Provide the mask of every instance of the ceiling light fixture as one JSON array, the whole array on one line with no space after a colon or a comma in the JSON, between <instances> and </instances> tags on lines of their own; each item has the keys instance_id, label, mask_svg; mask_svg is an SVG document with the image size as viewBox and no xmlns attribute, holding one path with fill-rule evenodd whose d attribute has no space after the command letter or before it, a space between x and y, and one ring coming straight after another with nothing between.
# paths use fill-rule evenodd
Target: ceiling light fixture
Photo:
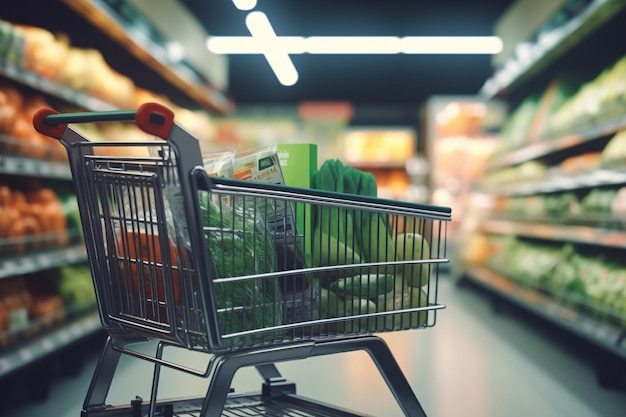
<instances>
[{"instance_id":1,"label":"ceiling light fixture","mask_svg":"<svg viewBox=\"0 0 626 417\"><path fill-rule=\"evenodd\" d=\"M256 43L258 43L261 51L281 84L288 86L294 85L298 79L298 73L288 54L276 47L276 43L277 37L266 15L261 12L250 12L246 18L246 25Z\"/></svg>"},{"instance_id":2,"label":"ceiling light fixture","mask_svg":"<svg viewBox=\"0 0 626 417\"><path fill-rule=\"evenodd\" d=\"M207 39L207 47L211 52L219 54L260 54L270 46L273 50L280 51L289 55L298 54L459 54L498 54L502 49L503 45L501 39L493 36L477 37L463 37L459 36L449 37L373 37L369 36L351 37L347 36L341 37L299 37L295 36L273 37L271 46L254 37L228 37L214 36Z\"/></svg>"},{"instance_id":3,"label":"ceiling light fixture","mask_svg":"<svg viewBox=\"0 0 626 417\"><path fill-rule=\"evenodd\" d=\"M258 0L233 0L233 2L236 8L240 10L252 10L255 6L256 8L257 1Z\"/></svg>"},{"instance_id":4,"label":"ceiling light fixture","mask_svg":"<svg viewBox=\"0 0 626 417\"><path fill-rule=\"evenodd\" d=\"M302 37L294 36L278 37L264 12L256 11L249 13L246 18L246 25L252 36L234 37L226 37L214 36L207 39L207 48L214 54L263 54L282 85L292 86L298 81L298 73L289 55L300 54L496 54L502 51L503 43L499 37L491 36L480 36L420 37L414 36L404 37L382 36L345 36L341 37L327 36ZM232 0L236 5L244 3L249 4L254 0Z\"/></svg>"}]
</instances>

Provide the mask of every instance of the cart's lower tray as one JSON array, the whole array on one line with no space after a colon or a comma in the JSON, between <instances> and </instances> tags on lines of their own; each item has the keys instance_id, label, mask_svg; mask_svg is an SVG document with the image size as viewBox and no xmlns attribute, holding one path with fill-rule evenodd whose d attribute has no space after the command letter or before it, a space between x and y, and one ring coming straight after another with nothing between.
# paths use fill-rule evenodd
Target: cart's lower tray
<instances>
[{"instance_id":1,"label":"cart's lower tray","mask_svg":"<svg viewBox=\"0 0 626 417\"><path fill-rule=\"evenodd\" d=\"M257 416L272 417L373 417L365 414L357 414L352 411L336 407L294 394L285 394L280 396L266 397L259 394L233 394L228 396L227 400L222 412L221 417L253 417ZM168 402L158 405L155 415L159 417L199 417L203 399L200 398ZM90 412L83 412L82 417L143 417L148 415L148 405L142 405L140 413L137 408L127 407L108 407L103 410L94 410Z\"/></svg>"}]
</instances>

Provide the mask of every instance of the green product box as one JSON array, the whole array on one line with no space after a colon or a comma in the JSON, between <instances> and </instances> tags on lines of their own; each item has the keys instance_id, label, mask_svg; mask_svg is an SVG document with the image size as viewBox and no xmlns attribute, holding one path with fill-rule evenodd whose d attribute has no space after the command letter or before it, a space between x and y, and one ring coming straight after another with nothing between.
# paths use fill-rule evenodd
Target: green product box
<instances>
[{"instance_id":1,"label":"green product box","mask_svg":"<svg viewBox=\"0 0 626 417\"><path fill-rule=\"evenodd\" d=\"M286 185L301 188L312 188L312 180L314 175L317 170L317 144L293 143L295 144L277 144L277 151L280 164L284 179ZM311 236L312 232L312 215L310 205L305 206L298 204L296 208L296 213L298 232L307 236ZM311 240L307 238L306 247L307 251Z\"/></svg>"}]
</instances>

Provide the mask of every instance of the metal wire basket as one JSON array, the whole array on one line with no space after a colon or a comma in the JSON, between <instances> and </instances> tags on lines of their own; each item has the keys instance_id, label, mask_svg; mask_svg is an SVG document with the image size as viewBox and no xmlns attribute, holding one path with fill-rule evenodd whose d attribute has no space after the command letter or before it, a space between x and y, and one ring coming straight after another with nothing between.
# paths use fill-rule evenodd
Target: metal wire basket
<instances>
[{"instance_id":1,"label":"metal wire basket","mask_svg":"<svg viewBox=\"0 0 626 417\"><path fill-rule=\"evenodd\" d=\"M153 357L128 348L129 343L145 339L157 339L163 345L228 356L238 352L259 352L361 337L371 339L373 334L434 326L437 310L445 307L437 301L438 266L446 260L446 225L452 216L448 208L313 190L211 177L203 168L198 141L176 124L171 110L151 102L134 111L62 114L44 108L35 117L34 124L40 132L59 139L67 147L102 324L110 336L103 358L111 356L110 349L206 377L213 369L193 370L162 360L160 350ZM133 121L146 132L159 138L143 142L91 142L67 123L107 121Z\"/></svg>"}]
</instances>

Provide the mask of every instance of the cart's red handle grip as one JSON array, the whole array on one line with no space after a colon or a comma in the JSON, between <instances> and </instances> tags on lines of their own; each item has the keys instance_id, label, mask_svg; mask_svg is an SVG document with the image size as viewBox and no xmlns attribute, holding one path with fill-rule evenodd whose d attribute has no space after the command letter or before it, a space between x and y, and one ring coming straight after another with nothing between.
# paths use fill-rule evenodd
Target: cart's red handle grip
<instances>
[{"instance_id":1,"label":"cart's red handle grip","mask_svg":"<svg viewBox=\"0 0 626 417\"><path fill-rule=\"evenodd\" d=\"M146 132L163 139L167 139L174 124L174 114L172 110L158 103L144 103L135 111L118 111L73 113L61 114L52 109L46 108L40 109L33 118L33 125L38 132L56 139L61 139L68 123L102 122L109 121L135 121L136 125Z\"/></svg>"}]
</instances>

